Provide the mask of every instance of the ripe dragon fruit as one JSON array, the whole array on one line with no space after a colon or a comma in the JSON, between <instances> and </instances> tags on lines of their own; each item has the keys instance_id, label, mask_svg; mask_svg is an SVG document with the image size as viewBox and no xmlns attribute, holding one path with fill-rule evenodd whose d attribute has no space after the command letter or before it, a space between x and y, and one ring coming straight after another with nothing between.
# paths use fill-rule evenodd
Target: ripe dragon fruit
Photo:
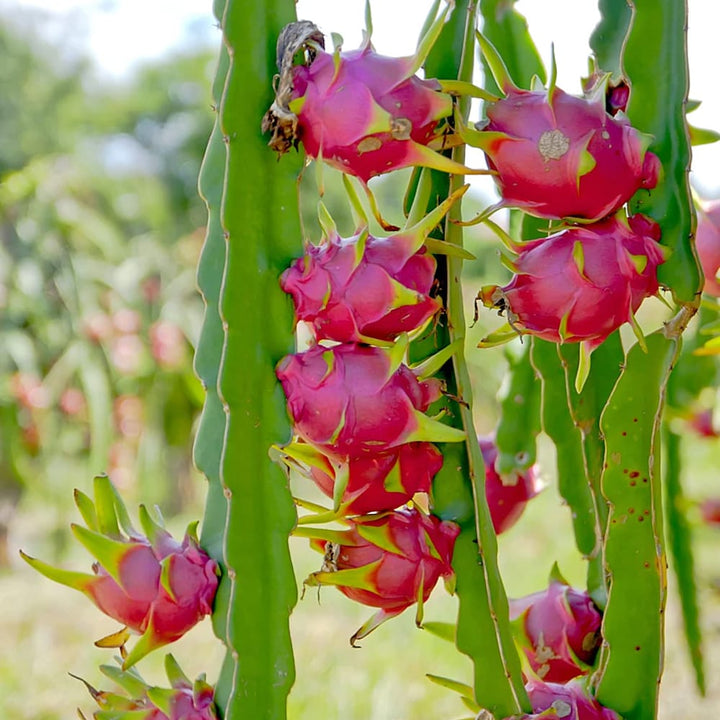
<instances>
[{"instance_id":1,"label":"ripe dragon fruit","mask_svg":"<svg viewBox=\"0 0 720 720\"><path fill-rule=\"evenodd\" d=\"M146 684L140 675L134 671L124 672L117 667L109 665L100 665L100 671L127 694L97 690L79 677L101 709L92 714L96 720L216 720L218 716L214 701L214 688L206 682L204 674L200 676L195 682L191 682L180 668L173 656L168 654L165 659L165 668L172 688L152 686ZM84 719L84 715L79 711L80 717Z\"/></svg>"},{"instance_id":2,"label":"ripe dragon fruit","mask_svg":"<svg viewBox=\"0 0 720 720\"><path fill-rule=\"evenodd\" d=\"M600 631L602 617L588 594L568 586L555 567L547 589L518 599L509 600L510 618L513 624L517 642L526 656L532 670L540 679L549 682L564 683L573 678L587 673L593 661L601 640Z\"/></svg>"},{"instance_id":3,"label":"ripe dragon fruit","mask_svg":"<svg viewBox=\"0 0 720 720\"><path fill-rule=\"evenodd\" d=\"M496 308L506 313L509 325L520 333L525 332L553 342L582 342L585 358L611 333L628 321L642 338L633 315L645 298L658 293L657 268L665 259L663 247L657 242L661 231L655 222L642 215L634 215L625 222L616 216L591 225L571 227L548 237L513 246L519 256L509 263L516 274L504 288L496 285L482 287L477 299L488 307Z\"/></svg>"},{"instance_id":4,"label":"ripe dragon fruit","mask_svg":"<svg viewBox=\"0 0 720 720\"><path fill-rule=\"evenodd\" d=\"M605 89L601 86L591 99L572 96L555 87L525 90L513 86L495 49L483 37L481 44L486 57L492 57L491 67L496 70L498 86L505 92L505 97L486 106L487 122L480 131L469 130L462 135L468 143L481 148L485 153L504 206L516 207L536 216L548 218L570 218L594 221L614 213L639 189L656 187L661 164L656 155L647 151L652 139L638 132L619 111L613 117L605 110Z\"/></svg>"},{"instance_id":5,"label":"ripe dragon fruit","mask_svg":"<svg viewBox=\"0 0 720 720\"><path fill-rule=\"evenodd\" d=\"M581 683L574 681L564 684L544 682L536 680L531 680L525 685L534 713L516 716L511 720L622 720L621 716L616 712L599 704L596 700L589 695Z\"/></svg>"},{"instance_id":6,"label":"ripe dragon fruit","mask_svg":"<svg viewBox=\"0 0 720 720\"><path fill-rule=\"evenodd\" d=\"M703 292L714 297L720 297L720 284L717 277L720 266L720 201L716 201L698 210L698 224L696 234L696 249L705 278Z\"/></svg>"},{"instance_id":7,"label":"ripe dragon fruit","mask_svg":"<svg viewBox=\"0 0 720 720\"><path fill-rule=\"evenodd\" d=\"M317 339L327 339L342 342L370 342L374 339L393 341L400 333L414 331L424 325L441 307L441 300L430 295L435 279L436 260L422 246L428 235L467 187L463 187L412 227L384 238L369 235L366 228L349 239L340 238L333 222L325 222L325 237L319 246L308 245L304 255L296 260L281 276L280 283L283 290L292 295L297 319L310 323Z\"/></svg>"},{"instance_id":8,"label":"ripe dragon fruit","mask_svg":"<svg viewBox=\"0 0 720 720\"><path fill-rule=\"evenodd\" d=\"M359 515L392 510L408 503L416 493L429 493L432 480L444 463L442 453L432 444L425 442L405 443L386 451L350 458L346 461L335 462L310 446L295 442L283 448L284 454L300 463L302 473L308 477L329 497L333 498L338 490L337 483L345 483L337 510L337 516Z\"/></svg>"},{"instance_id":9,"label":"ripe dragon fruit","mask_svg":"<svg viewBox=\"0 0 720 720\"><path fill-rule=\"evenodd\" d=\"M313 23L305 21L288 25L279 36L277 57L280 74L275 100L263 121L263 131L273 133L269 145L281 155L301 141L308 157L320 159L365 183L373 177L394 170L411 166L425 166L452 173L467 173L468 169L435 151L451 146L454 141L445 122L453 113L453 99L443 88L457 89L460 84L419 78L415 75L440 32L449 6L433 23L414 56L402 58L384 57L373 50L368 32L361 48L356 51L325 53L323 35ZM305 63L296 64L300 52L304 53Z\"/></svg>"},{"instance_id":10,"label":"ripe dragon fruit","mask_svg":"<svg viewBox=\"0 0 720 720\"><path fill-rule=\"evenodd\" d=\"M508 530L515 524L522 514L529 500L539 493L541 487L534 465L525 472L512 477L500 476L495 467L495 463L498 453L493 437L479 437L479 443L485 465L485 492L495 533L499 534Z\"/></svg>"},{"instance_id":11,"label":"ripe dragon fruit","mask_svg":"<svg viewBox=\"0 0 720 720\"><path fill-rule=\"evenodd\" d=\"M386 620L399 614L412 605L418 603L417 623L422 620L422 605L428 598L440 577L451 583L454 577L451 562L455 540L460 531L460 526L410 508L402 508L396 511L349 520L350 528L344 531L317 531L317 537L311 541L312 546L324 554L323 569L307 577L306 586L335 585L345 596L366 605L381 609L351 637L351 644L364 637Z\"/></svg>"},{"instance_id":12,"label":"ripe dragon fruit","mask_svg":"<svg viewBox=\"0 0 720 720\"><path fill-rule=\"evenodd\" d=\"M182 542L177 542L141 505L139 516L145 536L132 527L125 506L108 478L101 475L95 479L95 502L78 490L75 494L76 503L88 527L72 525L73 533L85 548L96 557L92 574L62 570L21 553L22 557L34 568L50 579L83 592L106 614L124 625L122 630L98 641L98 645L105 647L120 647L125 658L123 667L128 668L154 649L178 639L213 610L212 605L218 584L219 566L199 547L195 533L195 524L190 525ZM127 628L142 635L126 657L124 645L129 636Z\"/></svg>"},{"instance_id":13,"label":"ripe dragon fruit","mask_svg":"<svg viewBox=\"0 0 720 720\"><path fill-rule=\"evenodd\" d=\"M461 441L465 437L463 432L428 417L423 413L441 394L440 382L435 379L419 380L411 369L402 363L405 345L399 342L390 349L354 344L342 344L330 348L316 346L302 353L287 356L277 365L276 372L287 398L288 411L296 433L304 440L332 458L344 459L382 452L406 443L420 441Z\"/></svg>"}]
</instances>

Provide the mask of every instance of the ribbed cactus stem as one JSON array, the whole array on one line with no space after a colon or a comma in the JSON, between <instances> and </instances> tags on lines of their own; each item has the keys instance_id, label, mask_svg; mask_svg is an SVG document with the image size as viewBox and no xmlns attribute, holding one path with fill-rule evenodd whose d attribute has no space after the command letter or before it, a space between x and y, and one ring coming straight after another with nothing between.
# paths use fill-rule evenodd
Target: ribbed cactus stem
<instances>
[{"instance_id":1,"label":"ribbed cactus stem","mask_svg":"<svg viewBox=\"0 0 720 720\"><path fill-rule=\"evenodd\" d=\"M209 491L202 536L203 543L222 565L223 578L214 608L214 629L228 649L216 690L216 701L224 719L250 718L278 720L286 716L286 698L295 676L288 620L297 592L288 549L288 535L297 520L285 473L268 459L270 445L290 436L282 394L275 380L274 365L293 348L293 319L288 300L278 286L278 276L301 247L295 178L299 169L296 161L277 164L261 133L260 121L271 100L275 58L275 41L283 25L295 19L293 0L251 3L231 0L214 4L223 34L223 47L214 88L218 116L205 159L199 185L209 210L208 233L197 276L207 306L195 367L208 392L195 449L195 459L209 480ZM265 583L272 577L272 589Z\"/></svg>"}]
</instances>

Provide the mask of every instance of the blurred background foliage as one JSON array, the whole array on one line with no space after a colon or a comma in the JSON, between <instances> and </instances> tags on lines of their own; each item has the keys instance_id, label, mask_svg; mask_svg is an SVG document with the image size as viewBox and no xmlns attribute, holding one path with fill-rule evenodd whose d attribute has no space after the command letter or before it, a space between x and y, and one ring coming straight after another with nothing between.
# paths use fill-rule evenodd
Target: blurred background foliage
<instances>
[{"instance_id":1,"label":"blurred background foliage","mask_svg":"<svg viewBox=\"0 0 720 720\"><path fill-rule=\"evenodd\" d=\"M0 270L0 566L8 565L7 530L18 502L43 500L45 532L64 526L72 501L71 486L106 471L130 498L159 504L172 516L199 498L202 489L191 463L192 428L202 403L202 389L192 371L192 354L203 310L195 285L195 268L204 235L205 210L196 190L198 170L211 127L209 80L214 66L214 48L193 48L145 65L123 81L98 80L88 59L63 55L64 49L38 37L32 23L20 14L0 17ZM56 532L53 552L59 553L65 533Z\"/></svg>"}]
</instances>

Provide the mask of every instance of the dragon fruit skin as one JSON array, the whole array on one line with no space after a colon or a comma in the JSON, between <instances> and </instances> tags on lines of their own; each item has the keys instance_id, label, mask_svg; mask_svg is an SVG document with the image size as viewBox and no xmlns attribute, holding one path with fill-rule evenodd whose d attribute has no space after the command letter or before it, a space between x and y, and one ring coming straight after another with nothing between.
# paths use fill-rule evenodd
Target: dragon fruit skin
<instances>
[{"instance_id":1,"label":"dragon fruit skin","mask_svg":"<svg viewBox=\"0 0 720 720\"><path fill-rule=\"evenodd\" d=\"M394 275L373 258L375 247L390 240L367 237L367 249L360 262L356 262L356 244L361 235L345 240L339 237L330 238L326 244L308 247L304 256L298 259L281 276L282 289L293 296L297 319L311 323L317 339L329 339L341 342L359 342L366 338L391 340L403 332L411 332L420 327L440 309L441 301L428 295L434 282L435 258L423 250L411 256Z\"/></svg>"},{"instance_id":2,"label":"dragon fruit skin","mask_svg":"<svg viewBox=\"0 0 720 720\"><path fill-rule=\"evenodd\" d=\"M495 533L499 535L508 530L519 520L528 502L540 492L541 486L534 466L512 478L503 477L496 471L495 464L498 453L493 437L478 437L485 467L485 492Z\"/></svg>"},{"instance_id":3,"label":"dragon fruit skin","mask_svg":"<svg viewBox=\"0 0 720 720\"><path fill-rule=\"evenodd\" d=\"M377 55L368 42L359 50L340 53L337 67L334 54L319 51L309 66L299 65L294 68L292 98L289 107L297 113L297 132L308 156L322 159L331 165L366 182L373 177L393 170L416 165L427 165L435 160L437 154L425 147L438 138L438 122L452 115L453 109L452 97L441 92L437 81L422 80L413 74L414 58L393 58Z\"/></svg>"},{"instance_id":4,"label":"dragon fruit skin","mask_svg":"<svg viewBox=\"0 0 720 720\"><path fill-rule=\"evenodd\" d=\"M460 529L455 523L444 521L413 508L406 507L387 513L367 516L350 520L350 528L342 533L342 542L336 543L321 539L311 541L312 546L325 554L324 569L311 575L306 581L306 585L335 585L346 596L362 604L379 608L379 612L353 636L351 642L365 636L386 619L396 616L415 603L426 601L440 577L450 580L454 577L451 562L454 544Z\"/></svg>"},{"instance_id":5,"label":"dragon fruit skin","mask_svg":"<svg viewBox=\"0 0 720 720\"><path fill-rule=\"evenodd\" d=\"M718 270L720 270L720 201L716 201L698 210L698 224L696 234L696 249L705 278L703 292L714 297L720 297L720 284L717 279Z\"/></svg>"},{"instance_id":6,"label":"dragon fruit skin","mask_svg":"<svg viewBox=\"0 0 720 720\"><path fill-rule=\"evenodd\" d=\"M594 698L590 697L580 682L574 681L563 684L530 680L525 687L533 709L533 714L525 714L514 720L540 720L541 718L549 720L622 720L621 716L615 711L600 705Z\"/></svg>"},{"instance_id":7,"label":"dragon fruit skin","mask_svg":"<svg viewBox=\"0 0 720 720\"><path fill-rule=\"evenodd\" d=\"M478 297L485 305L507 311L508 320L516 329L553 342L586 342L591 351L625 322L633 322L633 317L643 300L658 292L657 268L665 259L663 249L658 242L660 231L658 225L644 216L636 215L629 218L627 224L615 217L590 225L574 226L546 238L523 243L514 264L516 274L506 287L488 286L482 288Z\"/></svg>"},{"instance_id":8,"label":"dragon fruit skin","mask_svg":"<svg viewBox=\"0 0 720 720\"><path fill-rule=\"evenodd\" d=\"M510 618L515 627L518 642L525 654L532 669L539 678L547 682L563 683L586 673L594 658L600 643L600 629L602 616L587 593L577 590L560 580L552 578L547 589L518 599L509 600Z\"/></svg>"},{"instance_id":9,"label":"dragon fruit skin","mask_svg":"<svg viewBox=\"0 0 720 720\"><path fill-rule=\"evenodd\" d=\"M92 565L93 574L61 570L23 554L24 559L46 577L76 589L88 596L101 611L141 636L125 660L125 667L131 666L149 652L178 639L211 612L218 581L219 567L199 546L193 525L188 530L180 544L162 526L155 522L141 505L141 519L146 536L129 527L124 527L128 536L75 525L71 526L76 538L99 560ZM113 495L111 490L95 502L98 506ZM111 488L109 478L96 478L107 488ZM122 647L126 638L120 632L118 644ZM114 503L120 503L119 496L114 495ZM128 517L123 505L122 515Z\"/></svg>"},{"instance_id":10,"label":"dragon fruit skin","mask_svg":"<svg viewBox=\"0 0 720 720\"><path fill-rule=\"evenodd\" d=\"M657 184L660 166L657 156L647 151L649 140L632 127L623 115L610 116L605 110L604 99L598 97L592 100L572 96L559 89L529 91L508 87L506 96L487 108L488 121L477 138L487 158L489 168L497 173L494 178L505 206L516 207L536 216L548 218L571 218L594 221L615 213L639 188L651 189Z\"/></svg>"},{"instance_id":11,"label":"dragon fruit skin","mask_svg":"<svg viewBox=\"0 0 720 720\"><path fill-rule=\"evenodd\" d=\"M409 502L416 492L429 493L432 480L443 465L443 455L432 443L407 443L381 453L348 459L349 480L341 502L341 515L363 515L373 512L382 512L394 509ZM329 497L333 497L335 480L334 475L317 467L311 467L310 476L320 489Z\"/></svg>"},{"instance_id":12,"label":"dragon fruit skin","mask_svg":"<svg viewBox=\"0 0 720 720\"><path fill-rule=\"evenodd\" d=\"M305 441L330 457L343 459L381 452L405 443L417 441L458 441L464 439L464 433L427 417L424 412L432 402L441 397L440 381L433 379L419 381L411 369L401 363L393 350L350 343L330 347L316 346L302 353L287 356L277 365L276 372L287 398L288 411L296 433Z\"/></svg>"}]
</instances>

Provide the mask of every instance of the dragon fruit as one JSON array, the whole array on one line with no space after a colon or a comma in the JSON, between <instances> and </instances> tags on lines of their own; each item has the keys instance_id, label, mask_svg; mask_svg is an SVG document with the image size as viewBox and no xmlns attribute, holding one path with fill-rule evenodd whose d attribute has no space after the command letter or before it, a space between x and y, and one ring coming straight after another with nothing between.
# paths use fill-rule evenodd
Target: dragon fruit
<instances>
[{"instance_id":1,"label":"dragon fruit","mask_svg":"<svg viewBox=\"0 0 720 720\"><path fill-rule=\"evenodd\" d=\"M432 480L442 466L443 454L432 444L425 442L407 443L383 452L350 458L345 462L338 464L318 452L309 464L307 474L328 497L333 497L336 489L336 483L345 480L346 484L338 510L339 516L354 515L363 515L373 512L382 512L394 509L409 502L416 493L429 493Z\"/></svg>"},{"instance_id":2,"label":"dragon fruit","mask_svg":"<svg viewBox=\"0 0 720 720\"><path fill-rule=\"evenodd\" d=\"M702 521L706 524L712 526L720 526L720 497L709 497L701 501L698 507Z\"/></svg>"},{"instance_id":3,"label":"dragon fruit","mask_svg":"<svg viewBox=\"0 0 720 720\"><path fill-rule=\"evenodd\" d=\"M518 256L511 264L516 274L504 288L496 285L483 287L477 297L485 305L506 312L509 324L519 332L525 332L553 342L582 342L587 355L611 333L626 322L630 322L639 334L634 315L644 299L658 292L657 268L665 259L663 248L658 242L661 230L655 222L642 215L634 215L625 222L617 216L591 225L570 227L549 237L515 245Z\"/></svg>"},{"instance_id":4,"label":"dragon fruit","mask_svg":"<svg viewBox=\"0 0 720 720\"><path fill-rule=\"evenodd\" d=\"M276 372L287 398L288 411L296 433L304 440L332 458L344 459L382 452L406 443L420 441L462 441L465 433L426 416L424 412L441 394L440 381L435 379L419 380L411 369L402 363L404 343L397 343L390 349L349 343L328 348L318 345L302 353L287 356L277 365Z\"/></svg>"},{"instance_id":5,"label":"dragon fruit","mask_svg":"<svg viewBox=\"0 0 720 720\"><path fill-rule=\"evenodd\" d=\"M107 665L99 666L102 673L123 690L126 694L98 690L79 677L101 709L92 714L96 720L180 720L216 720L218 716L214 701L214 688L206 682L204 674L200 676L195 682L191 682L180 668L173 656L168 654L165 659L165 668L171 683L171 689L147 685L140 675L133 671L125 672L115 666ZM80 717L85 718L81 712Z\"/></svg>"},{"instance_id":6,"label":"dragon fruit","mask_svg":"<svg viewBox=\"0 0 720 720\"><path fill-rule=\"evenodd\" d=\"M533 709L533 714L525 714L512 720L622 720L621 716L616 712L599 704L596 700L589 695L581 683L574 681L564 684L546 682L532 680L527 683L525 687Z\"/></svg>"},{"instance_id":7,"label":"dragon fruit","mask_svg":"<svg viewBox=\"0 0 720 720\"><path fill-rule=\"evenodd\" d=\"M720 201L716 201L698 210L698 224L696 234L696 249L705 278L703 292L714 297L720 297L720 284L717 277L720 266Z\"/></svg>"},{"instance_id":8,"label":"dragon fruit","mask_svg":"<svg viewBox=\"0 0 720 720\"><path fill-rule=\"evenodd\" d=\"M656 187L660 170L660 160L647 150L652 138L637 131L619 111L613 117L606 112L604 87L590 98L574 97L555 87L525 90L514 87L495 49L483 38L481 44L486 57L492 56L491 66L497 70L498 85L506 96L486 106L487 121L480 131L466 131L463 136L467 141L483 150L505 206L516 207L536 216L547 218L571 218L594 221L614 213L639 189Z\"/></svg>"},{"instance_id":9,"label":"dragon fruit","mask_svg":"<svg viewBox=\"0 0 720 720\"><path fill-rule=\"evenodd\" d=\"M195 533L195 524L190 525L181 543L176 541L141 505L139 516L145 536L133 528L124 504L106 476L95 478L95 502L78 490L75 494L76 503L88 527L72 525L73 533L85 548L96 557L92 574L63 570L21 553L29 564L48 578L83 592L106 614L124 625L122 630L98 641L98 645L105 647L120 647L125 658L124 667L130 667L153 649L175 641L211 612L219 575L218 565L199 547ZM124 646L129 636L128 629L140 634L140 638L127 656Z\"/></svg>"},{"instance_id":10,"label":"dragon fruit","mask_svg":"<svg viewBox=\"0 0 720 720\"><path fill-rule=\"evenodd\" d=\"M432 24L414 56L402 58L384 57L373 50L368 32L361 48L353 51L325 53L323 35L313 23L305 21L288 25L278 39L278 65L280 72L275 101L263 120L263 132L272 131L271 147L281 154L301 142L308 157L321 159L343 172L357 177L364 183L378 175L409 166L423 166L454 173L466 173L468 169L437 152L454 144L446 119L453 115L453 98L443 87L457 88L459 83L446 83L433 79L420 79L415 75L440 32L449 7ZM296 63L302 51L306 62Z\"/></svg>"},{"instance_id":11,"label":"dragon fruit","mask_svg":"<svg viewBox=\"0 0 720 720\"><path fill-rule=\"evenodd\" d=\"M513 623L516 639L535 674L543 681L563 683L573 678L587 673L593 661L601 640L600 631L602 617L588 594L570 587L561 577L555 568L547 589L518 599L509 600L510 618Z\"/></svg>"},{"instance_id":12,"label":"dragon fruit","mask_svg":"<svg viewBox=\"0 0 720 720\"><path fill-rule=\"evenodd\" d=\"M502 476L496 471L495 464L498 453L493 437L479 437L479 443L485 466L485 492L494 529L497 534L507 531L515 524L522 514L529 500L536 496L541 488L534 465L525 472L510 477Z\"/></svg>"},{"instance_id":13,"label":"dragon fruit","mask_svg":"<svg viewBox=\"0 0 720 720\"><path fill-rule=\"evenodd\" d=\"M366 605L379 608L378 612L351 637L351 644L364 637L386 620L399 614L412 605L418 603L418 625L422 617L422 604L427 600L439 578L443 577L452 589L453 572L451 562L455 540L461 529L457 525L407 507L391 512L349 520L350 528L344 531L317 531L320 538L311 540L312 546L324 554L323 569L307 577L306 586L334 585L349 598Z\"/></svg>"},{"instance_id":14,"label":"dragon fruit","mask_svg":"<svg viewBox=\"0 0 720 720\"><path fill-rule=\"evenodd\" d=\"M352 237L345 239L339 236L333 222L324 222L326 235L319 246L308 245L304 255L296 260L281 276L280 283L283 290L292 295L297 319L311 324L317 339L327 339L342 342L358 342L395 339L400 333L413 331L423 326L441 307L441 300L430 295L434 282L436 260L422 246L428 235L460 195L464 194L467 186L454 194L412 227L384 238L369 235L366 228Z\"/></svg>"}]
</instances>

